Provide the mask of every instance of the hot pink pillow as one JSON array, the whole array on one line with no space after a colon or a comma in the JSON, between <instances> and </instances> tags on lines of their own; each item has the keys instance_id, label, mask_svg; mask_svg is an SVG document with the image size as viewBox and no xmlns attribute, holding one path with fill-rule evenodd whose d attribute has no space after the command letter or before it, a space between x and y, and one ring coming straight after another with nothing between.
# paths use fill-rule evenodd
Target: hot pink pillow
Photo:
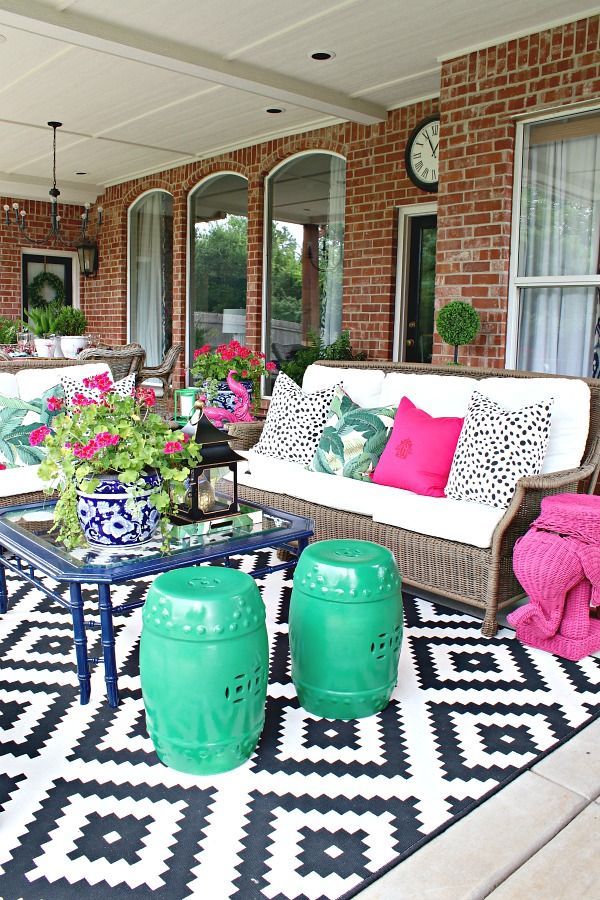
<instances>
[{"instance_id":1,"label":"hot pink pillow","mask_svg":"<svg viewBox=\"0 0 600 900\"><path fill-rule=\"evenodd\" d=\"M456 417L433 417L415 406L409 398L403 397L397 410L391 435L372 476L373 483L405 489L426 496L443 497L457 443L464 419Z\"/></svg>"}]
</instances>

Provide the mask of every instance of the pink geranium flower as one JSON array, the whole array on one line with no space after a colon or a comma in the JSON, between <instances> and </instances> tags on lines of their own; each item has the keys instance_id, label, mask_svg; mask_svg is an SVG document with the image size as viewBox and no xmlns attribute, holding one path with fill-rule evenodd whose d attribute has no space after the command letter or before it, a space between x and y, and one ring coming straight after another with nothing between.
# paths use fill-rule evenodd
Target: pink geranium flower
<instances>
[{"instance_id":1,"label":"pink geranium flower","mask_svg":"<svg viewBox=\"0 0 600 900\"><path fill-rule=\"evenodd\" d=\"M33 430L29 435L29 442L30 446L37 446L44 442L45 438L51 433L51 429L44 425L43 425Z\"/></svg>"},{"instance_id":2,"label":"pink geranium flower","mask_svg":"<svg viewBox=\"0 0 600 900\"><path fill-rule=\"evenodd\" d=\"M271 361L265 364L266 371L273 372L277 371L277 366L275 362Z\"/></svg>"},{"instance_id":3,"label":"pink geranium flower","mask_svg":"<svg viewBox=\"0 0 600 900\"><path fill-rule=\"evenodd\" d=\"M54 412L62 409L64 404L64 400L56 396L52 396L47 399L47 406L48 410Z\"/></svg>"},{"instance_id":4,"label":"pink geranium flower","mask_svg":"<svg viewBox=\"0 0 600 900\"><path fill-rule=\"evenodd\" d=\"M118 435L113 434L109 432L99 432L94 439L97 446L99 448L110 446L113 446L119 443L120 439Z\"/></svg>"},{"instance_id":5,"label":"pink geranium flower","mask_svg":"<svg viewBox=\"0 0 600 900\"><path fill-rule=\"evenodd\" d=\"M102 393L106 393L112 390L114 386L112 379L107 373L103 373L87 377L83 379L83 383L86 387L100 391Z\"/></svg>"},{"instance_id":6,"label":"pink geranium flower","mask_svg":"<svg viewBox=\"0 0 600 900\"><path fill-rule=\"evenodd\" d=\"M156 396L155 392L152 388L140 387L135 390L135 397L144 405L148 407L153 407L156 403Z\"/></svg>"},{"instance_id":7,"label":"pink geranium flower","mask_svg":"<svg viewBox=\"0 0 600 900\"><path fill-rule=\"evenodd\" d=\"M164 449L164 454L172 454L181 451L183 448L183 444L179 441L170 441L165 444Z\"/></svg>"}]
</instances>

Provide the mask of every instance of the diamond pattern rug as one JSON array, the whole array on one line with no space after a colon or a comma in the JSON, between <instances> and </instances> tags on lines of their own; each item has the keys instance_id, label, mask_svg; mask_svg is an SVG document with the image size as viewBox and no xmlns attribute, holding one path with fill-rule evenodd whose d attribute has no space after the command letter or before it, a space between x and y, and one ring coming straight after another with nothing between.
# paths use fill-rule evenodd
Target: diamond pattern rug
<instances>
[{"instance_id":1,"label":"diamond pattern rug","mask_svg":"<svg viewBox=\"0 0 600 900\"><path fill-rule=\"evenodd\" d=\"M492 640L481 639L478 620L421 599L405 598L405 629L397 688L390 706L378 716L347 722L319 719L300 708L289 675L287 616L292 582L280 571L259 582L266 605L271 652L271 671L265 727L257 752L240 768L211 778L182 775L160 764L146 731L138 673L140 610L116 622L121 704L117 711L106 706L101 667L93 673L91 704L79 706L69 615L37 590L10 579L11 609L0 620L0 899L51 900L146 898L235 900L336 900L352 896L600 714L600 660L590 657L576 664L521 646L507 630ZM245 572L266 564L268 553L237 560ZM147 588L139 583L114 590L115 603Z\"/></svg>"}]
</instances>

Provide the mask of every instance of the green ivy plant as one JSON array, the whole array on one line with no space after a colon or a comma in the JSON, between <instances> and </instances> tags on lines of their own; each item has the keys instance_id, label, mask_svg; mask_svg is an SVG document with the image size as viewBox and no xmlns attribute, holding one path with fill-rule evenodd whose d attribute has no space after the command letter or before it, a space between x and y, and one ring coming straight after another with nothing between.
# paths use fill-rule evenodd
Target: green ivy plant
<instances>
[{"instance_id":1,"label":"green ivy plant","mask_svg":"<svg viewBox=\"0 0 600 900\"><path fill-rule=\"evenodd\" d=\"M472 342L479 332L480 326L480 315L470 304L463 301L452 301L439 310L436 323L437 331L444 342L454 346L454 364L458 365L458 347Z\"/></svg>"},{"instance_id":2,"label":"green ivy plant","mask_svg":"<svg viewBox=\"0 0 600 900\"><path fill-rule=\"evenodd\" d=\"M77 488L93 492L102 473L117 473L121 482L134 488L144 488L143 475L149 471L157 471L162 478L161 487L151 494L151 501L161 514L161 529L165 548L171 527L168 517L182 501L186 493L186 482L191 470L200 460L200 446L180 431L174 431L162 417L150 411L156 400L152 389L138 388L133 396L121 396L112 390L113 385L105 374L84 379L84 385L98 392L98 401L76 394L71 408L57 416L49 426L43 426L30 434L30 444L43 447L46 455L39 468L40 478L60 488L54 515L54 528L60 541L70 548L86 544L77 515ZM52 396L47 405L54 409L60 402Z\"/></svg>"},{"instance_id":3,"label":"green ivy plant","mask_svg":"<svg viewBox=\"0 0 600 900\"><path fill-rule=\"evenodd\" d=\"M349 331L345 329L335 341L328 345L323 344L320 336L310 332L309 337L309 345L295 352L293 359L281 363L281 370L301 386L303 377L307 367L319 359L336 360L362 360L366 358L366 353L353 351L351 344Z\"/></svg>"}]
</instances>

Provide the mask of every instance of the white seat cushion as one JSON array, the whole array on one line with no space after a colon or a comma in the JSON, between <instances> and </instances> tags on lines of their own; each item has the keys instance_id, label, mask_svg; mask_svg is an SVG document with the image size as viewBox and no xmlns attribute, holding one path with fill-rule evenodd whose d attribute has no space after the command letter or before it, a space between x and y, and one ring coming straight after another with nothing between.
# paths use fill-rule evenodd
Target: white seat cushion
<instances>
[{"instance_id":1,"label":"white seat cushion","mask_svg":"<svg viewBox=\"0 0 600 900\"><path fill-rule=\"evenodd\" d=\"M251 450L244 453L248 463L238 465L238 483L257 489L291 496L344 511L356 512L365 515L371 515L378 486L371 483L307 470L299 464L273 458ZM243 497L243 489L239 492Z\"/></svg>"},{"instance_id":2,"label":"white seat cushion","mask_svg":"<svg viewBox=\"0 0 600 900\"><path fill-rule=\"evenodd\" d=\"M505 509L467 501L423 496L397 488L381 487L374 506L373 515L374 521L431 536L467 544L482 548L490 548L495 528L506 512Z\"/></svg>"},{"instance_id":3,"label":"white seat cushion","mask_svg":"<svg viewBox=\"0 0 600 900\"><path fill-rule=\"evenodd\" d=\"M17 381L20 399L27 401L40 397L49 389L60 384L61 377L65 375L81 380L86 377L106 372L110 375L110 368L104 363L90 363L77 366L67 366L43 369L24 369L17 372L15 377Z\"/></svg>"},{"instance_id":4,"label":"white seat cushion","mask_svg":"<svg viewBox=\"0 0 600 900\"><path fill-rule=\"evenodd\" d=\"M38 474L38 465L25 465L0 471L0 497L9 497L14 495L23 494L40 491L48 487L48 483L41 480Z\"/></svg>"},{"instance_id":5,"label":"white seat cushion","mask_svg":"<svg viewBox=\"0 0 600 900\"><path fill-rule=\"evenodd\" d=\"M355 403L362 407L372 407L381 405L379 397L384 378L384 371L376 369L360 369L324 366L312 363L305 371L302 387L304 391L310 393L341 384L346 392Z\"/></svg>"},{"instance_id":6,"label":"white seat cushion","mask_svg":"<svg viewBox=\"0 0 600 900\"><path fill-rule=\"evenodd\" d=\"M7 397L15 397L19 396L18 387L18 383L16 378L16 374L0 372L0 395Z\"/></svg>"}]
</instances>

